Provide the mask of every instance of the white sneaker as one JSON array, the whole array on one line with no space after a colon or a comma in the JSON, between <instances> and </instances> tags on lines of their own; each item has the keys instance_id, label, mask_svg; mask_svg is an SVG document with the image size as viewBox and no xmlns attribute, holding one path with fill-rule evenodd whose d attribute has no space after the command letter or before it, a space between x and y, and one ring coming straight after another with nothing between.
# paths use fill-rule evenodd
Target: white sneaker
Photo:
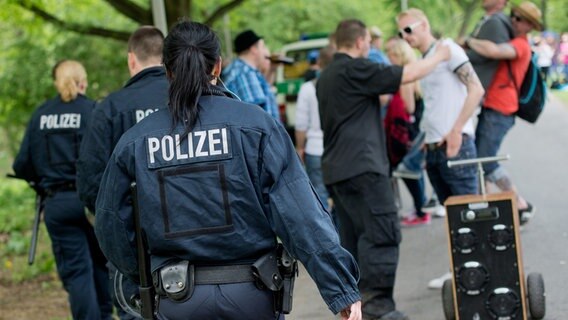
<instances>
[{"instance_id":1,"label":"white sneaker","mask_svg":"<svg viewBox=\"0 0 568 320\"><path fill-rule=\"evenodd\" d=\"M428 288L431 289L441 289L445 281L452 278L452 274L449 272L444 274L438 278L432 279L428 284Z\"/></svg>"},{"instance_id":2,"label":"white sneaker","mask_svg":"<svg viewBox=\"0 0 568 320\"><path fill-rule=\"evenodd\" d=\"M446 216L446 210L444 206L440 205L435 208L435 209L432 213L433 216L438 218L442 218Z\"/></svg>"}]
</instances>

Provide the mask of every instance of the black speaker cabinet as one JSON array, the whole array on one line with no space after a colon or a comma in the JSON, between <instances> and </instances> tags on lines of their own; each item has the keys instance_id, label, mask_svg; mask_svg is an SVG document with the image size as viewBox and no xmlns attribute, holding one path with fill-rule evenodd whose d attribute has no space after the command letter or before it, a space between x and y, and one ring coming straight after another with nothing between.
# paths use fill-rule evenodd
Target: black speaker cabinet
<instances>
[{"instance_id":1,"label":"black speaker cabinet","mask_svg":"<svg viewBox=\"0 0 568 320\"><path fill-rule=\"evenodd\" d=\"M451 282L452 302L449 306L444 306L446 315L453 310L446 311L446 308L453 308L457 320L484 320L488 319L505 320L527 320L527 313L524 277L519 232L519 223L514 193L502 193L500 194L456 196L448 198L445 204L447 212L447 226L452 274L453 278Z\"/></svg>"}]
</instances>

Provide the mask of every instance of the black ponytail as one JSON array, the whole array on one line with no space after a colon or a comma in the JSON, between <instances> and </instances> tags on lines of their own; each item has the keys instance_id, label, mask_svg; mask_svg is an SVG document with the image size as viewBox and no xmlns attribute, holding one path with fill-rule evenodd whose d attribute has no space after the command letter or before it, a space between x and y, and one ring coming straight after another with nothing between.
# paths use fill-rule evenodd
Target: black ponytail
<instances>
[{"instance_id":1,"label":"black ponytail","mask_svg":"<svg viewBox=\"0 0 568 320\"><path fill-rule=\"evenodd\" d=\"M210 88L210 82L213 78L212 72L215 65L220 58L220 44L217 36L210 28L202 24L194 22L183 21L176 24L164 41L163 60L170 82L169 93L169 106L173 119L173 126L183 122L186 134L192 129L198 118L198 101L202 93Z\"/></svg>"}]
</instances>

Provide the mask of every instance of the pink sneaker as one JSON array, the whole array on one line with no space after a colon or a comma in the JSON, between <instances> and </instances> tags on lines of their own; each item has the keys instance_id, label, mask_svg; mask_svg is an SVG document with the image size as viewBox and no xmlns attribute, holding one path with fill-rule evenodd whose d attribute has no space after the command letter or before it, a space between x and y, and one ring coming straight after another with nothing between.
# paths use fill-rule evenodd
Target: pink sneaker
<instances>
[{"instance_id":1,"label":"pink sneaker","mask_svg":"<svg viewBox=\"0 0 568 320\"><path fill-rule=\"evenodd\" d=\"M427 225L431 223L431 215L427 212L424 217L419 217L414 214L404 217L402 221L401 222L401 226L404 227L411 227L423 225Z\"/></svg>"}]
</instances>

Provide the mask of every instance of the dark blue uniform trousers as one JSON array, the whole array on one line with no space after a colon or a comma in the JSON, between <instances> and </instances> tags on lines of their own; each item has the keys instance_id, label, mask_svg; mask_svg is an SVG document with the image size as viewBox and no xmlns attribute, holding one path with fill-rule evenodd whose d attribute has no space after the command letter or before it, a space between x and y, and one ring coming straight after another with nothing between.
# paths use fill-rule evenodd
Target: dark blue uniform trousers
<instances>
[{"instance_id":1,"label":"dark blue uniform trousers","mask_svg":"<svg viewBox=\"0 0 568 320\"><path fill-rule=\"evenodd\" d=\"M284 316L279 315L274 312L274 305L273 292L266 290L259 290L253 282L217 285L197 285L191 298L184 302L177 302L164 297L160 298L158 309L158 319L163 320L209 319L224 320L241 319L276 320L284 320Z\"/></svg>"},{"instance_id":2,"label":"dark blue uniform trousers","mask_svg":"<svg viewBox=\"0 0 568 320\"><path fill-rule=\"evenodd\" d=\"M52 247L56 262L58 273L68 294L73 319L89 320L112 319L112 306L108 282L108 274L106 266L106 260L100 249L92 227L85 215L84 205L79 199L75 191L56 192L53 196L46 197L44 210L46 226L52 243Z\"/></svg>"}]
</instances>

